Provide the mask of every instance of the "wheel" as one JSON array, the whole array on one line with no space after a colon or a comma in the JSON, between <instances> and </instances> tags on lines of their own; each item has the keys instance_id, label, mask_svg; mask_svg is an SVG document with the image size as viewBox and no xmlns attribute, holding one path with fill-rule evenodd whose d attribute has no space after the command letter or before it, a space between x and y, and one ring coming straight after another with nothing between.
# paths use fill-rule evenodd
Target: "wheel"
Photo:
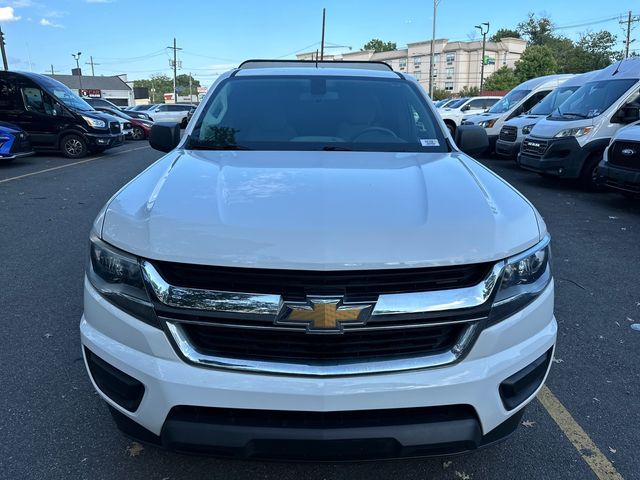
<instances>
[{"instance_id":1,"label":"wheel","mask_svg":"<svg viewBox=\"0 0 640 480\"><path fill-rule=\"evenodd\" d=\"M598 176L598 166L602 158L602 152L594 152L587 158L580 174L579 180L581 187L588 191L601 191L605 189L603 187L597 183Z\"/></svg>"},{"instance_id":2,"label":"wheel","mask_svg":"<svg viewBox=\"0 0 640 480\"><path fill-rule=\"evenodd\" d=\"M132 132L131 136L133 140L143 140L145 137L144 131L140 127L134 126L132 130Z\"/></svg>"},{"instance_id":3,"label":"wheel","mask_svg":"<svg viewBox=\"0 0 640 480\"><path fill-rule=\"evenodd\" d=\"M186 128L188 123L187 119L186 117L182 119L180 126L182 129Z\"/></svg>"},{"instance_id":4,"label":"wheel","mask_svg":"<svg viewBox=\"0 0 640 480\"><path fill-rule=\"evenodd\" d=\"M63 155L68 158L81 158L86 155L88 150L86 142L81 136L74 134L69 134L62 138L60 145Z\"/></svg>"}]
</instances>

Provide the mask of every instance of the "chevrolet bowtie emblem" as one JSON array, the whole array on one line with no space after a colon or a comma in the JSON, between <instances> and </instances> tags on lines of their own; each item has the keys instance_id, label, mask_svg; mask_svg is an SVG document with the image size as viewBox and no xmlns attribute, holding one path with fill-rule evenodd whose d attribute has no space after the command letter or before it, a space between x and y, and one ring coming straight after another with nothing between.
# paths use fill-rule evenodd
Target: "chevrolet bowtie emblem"
<instances>
[{"instance_id":1,"label":"chevrolet bowtie emblem","mask_svg":"<svg viewBox=\"0 0 640 480\"><path fill-rule=\"evenodd\" d=\"M372 309L372 304L344 304L341 298L329 297L309 297L306 303L285 302L276 323L282 325L296 324L306 326L308 331L321 333L326 332L343 332L343 323L364 324Z\"/></svg>"}]
</instances>

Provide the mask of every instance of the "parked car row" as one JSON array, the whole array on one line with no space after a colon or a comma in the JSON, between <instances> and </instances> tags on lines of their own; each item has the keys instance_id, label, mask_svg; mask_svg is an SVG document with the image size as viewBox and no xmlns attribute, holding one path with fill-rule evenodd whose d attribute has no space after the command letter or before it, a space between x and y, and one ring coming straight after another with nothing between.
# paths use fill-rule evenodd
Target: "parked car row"
<instances>
[{"instance_id":1,"label":"parked car row","mask_svg":"<svg viewBox=\"0 0 640 480\"><path fill-rule=\"evenodd\" d=\"M33 73L2 71L0 75L0 121L5 123L0 124L0 159L6 161L37 151L58 151L69 158L81 158L89 152L97 153L122 144L125 139L142 140L147 139L154 121L172 122L179 123L183 129L196 107L188 104L168 104L141 106L130 109L123 109L102 98L83 99L62 83L47 76Z\"/></svg>"},{"instance_id":2,"label":"parked car row","mask_svg":"<svg viewBox=\"0 0 640 480\"><path fill-rule=\"evenodd\" d=\"M504 158L513 158L521 168L549 177L577 179L586 190L599 190L605 186L619 190L629 196L640 196L640 59L626 59L600 70L578 75L551 75L530 80L516 87L485 113L466 117L462 121L462 125L478 125L484 127L490 139L490 152Z\"/></svg>"}]
</instances>

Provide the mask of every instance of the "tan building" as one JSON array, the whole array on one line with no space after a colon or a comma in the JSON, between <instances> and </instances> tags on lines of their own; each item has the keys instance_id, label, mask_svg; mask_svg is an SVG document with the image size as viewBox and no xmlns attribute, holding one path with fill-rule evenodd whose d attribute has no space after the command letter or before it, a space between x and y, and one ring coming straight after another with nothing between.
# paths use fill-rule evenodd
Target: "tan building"
<instances>
[{"instance_id":1,"label":"tan building","mask_svg":"<svg viewBox=\"0 0 640 480\"><path fill-rule=\"evenodd\" d=\"M457 93L464 87L480 87L482 48L482 41L457 42L450 42L446 39L436 39L434 43L434 67L433 72L435 88ZM391 51L377 53L370 51L362 51L346 53L341 55L325 55L326 60L368 60L383 61L389 63L394 70L412 74L427 88L429 83L429 64L431 41L423 41L408 44L407 48ZM498 42L487 42L485 50L485 64L484 79L503 66L514 68L516 62L521 56L526 47L526 40L514 38L504 38ZM315 59L316 51L297 55L298 59Z\"/></svg>"}]
</instances>

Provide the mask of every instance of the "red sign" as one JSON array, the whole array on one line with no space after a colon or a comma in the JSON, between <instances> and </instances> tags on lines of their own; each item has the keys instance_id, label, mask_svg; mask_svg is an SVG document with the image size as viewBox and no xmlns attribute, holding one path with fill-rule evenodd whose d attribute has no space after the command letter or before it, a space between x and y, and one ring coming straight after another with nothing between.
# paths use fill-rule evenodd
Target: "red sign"
<instances>
[{"instance_id":1,"label":"red sign","mask_svg":"<svg viewBox=\"0 0 640 480\"><path fill-rule=\"evenodd\" d=\"M99 89L81 89L80 92L80 97L97 98L101 98L101 90Z\"/></svg>"}]
</instances>

